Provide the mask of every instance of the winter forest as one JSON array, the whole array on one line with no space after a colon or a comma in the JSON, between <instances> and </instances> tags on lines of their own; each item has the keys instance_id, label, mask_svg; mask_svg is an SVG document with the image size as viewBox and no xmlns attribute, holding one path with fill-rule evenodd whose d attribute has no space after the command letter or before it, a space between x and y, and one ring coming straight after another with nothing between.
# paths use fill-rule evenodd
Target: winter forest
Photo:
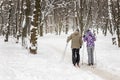
<instances>
[{"instance_id":1,"label":"winter forest","mask_svg":"<svg viewBox=\"0 0 120 80\"><path fill-rule=\"evenodd\" d=\"M31 46L38 47L36 46L37 42L37 36L44 36L44 34L51 33L56 33L56 35L60 35L63 31L66 35L70 29L75 30L73 29L79 28L80 30L80 32L82 35L87 28L93 28L97 33L99 28L100 29L101 29L104 35L107 36L107 32L109 32L113 35L115 34L117 35L116 39L118 43L118 47L120 47L120 2L119 0L1 0L0 3L0 17L1 21L0 26L0 35L4 35L5 37L5 42L9 41L9 36L17 37L15 36L17 35L22 38L22 46L25 46L26 44L25 42L26 38L29 38L31 45Z\"/></svg>"},{"instance_id":2,"label":"winter forest","mask_svg":"<svg viewBox=\"0 0 120 80\"><path fill-rule=\"evenodd\" d=\"M87 29L91 29L94 34L99 37L98 35L103 35L100 40L104 39L102 40L104 41L95 42L101 45L99 46L104 47L107 51L104 53L109 53L109 50L114 49L117 50L116 53L119 53L120 47L120 0L0 0L0 42L1 40L0 49L0 54L3 54L3 50L2 45L4 45L8 46L8 42L11 45L16 45L14 51L22 52L21 51L27 51L22 53L28 53L36 54L34 58L33 57L33 55L29 56L29 61L33 62L38 60L37 59L42 56L46 58L50 55L44 54L44 55L38 52L42 52L43 45L47 45L48 46L53 43L55 47L50 46L59 52L60 50L57 46L62 46L64 49L65 47L67 37L70 33L76 31L74 30L79 29L82 36L84 35ZM46 78L36 77L25 77L26 76L20 74L20 72L17 72L17 68L17 66L15 70L11 67L9 71L9 76L11 74L10 70L16 72L16 78L11 77L5 78L0 77L0 79L5 80L57 80L52 76L56 74L52 73ZM88 73L84 74L90 78L84 78L84 77L79 79L74 76L68 75L72 77L70 78L66 77L66 73L61 75L65 77L64 78L58 77L58 80L89 80L101 80L101 79L94 77L94 79L90 77ZM53 67L57 67L56 70L52 70L57 73L58 70L59 74L57 76L61 74L58 68L60 68L68 62L69 62L68 56L72 57L68 55L64 64L63 62L61 67L60 64L57 63L58 66L49 63L47 63ZM33 70L29 71L26 68L31 64L29 63L25 68L26 72L27 73L24 72L25 75L30 76L27 72L28 71L32 73ZM71 67L65 66L67 67L63 69L68 69L66 70L72 69L72 73L78 73L79 75L79 72L74 72L74 71ZM67 56L67 53L71 53L70 47L68 44L69 48L65 51ZM120 80L120 76L119 79L115 79L107 78L103 80ZM37 69L34 69L39 71L38 68L34 67L37 63L37 62L33 63L33 67L31 68L36 68ZM104 45L112 45L110 49L109 48L108 50L109 46L105 47L104 46ZM63 54L64 51L65 50L61 48L61 55ZM21 47L23 49L20 51L17 47ZM103 49L96 48L96 50L100 51ZM111 36L109 39L105 39L105 37L108 37ZM82 51L86 49L82 46ZM13 49L12 47L7 47L5 50L8 48ZM48 67L46 66L41 66L44 67L43 70L44 69ZM21 71L22 74L22 69L19 69L18 71ZM61 45L62 41L65 45ZM16 62L16 66L20 64ZM118 71L118 73L120 73L120 67ZM35 74L35 76L39 74L39 72ZM21 75L21 79L17 77ZM23 62L23 63L26 62L26 58ZM24 54L20 55L19 53L19 56L23 55L26 57ZM51 62L55 63L53 59ZM39 61L45 59L40 59ZM105 62L109 64L111 63L107 62ZM98 68L99 66L101 64L98 64ZM1 65L0 66L4 67L5 66ZM40 73L42 75L45 75L42 73ZM1 75L3 73L1 72L0 72ZM56 37L54 40L54 36ZM45 50L49 50L48 48ZM30 59L31 58L33 58L33 60ZM44 64L45 60L42 64ZM48 72L46 71L46 73L50 73ZM51 70L51 68L48 68L49 69ZM46 42L43 41L46 40ZM36 66L40 66L40 64L39 65ZM47 57L44 56L46 55ZM82 59L83 61L83 56Z\"/></svg>"}]
</instances>

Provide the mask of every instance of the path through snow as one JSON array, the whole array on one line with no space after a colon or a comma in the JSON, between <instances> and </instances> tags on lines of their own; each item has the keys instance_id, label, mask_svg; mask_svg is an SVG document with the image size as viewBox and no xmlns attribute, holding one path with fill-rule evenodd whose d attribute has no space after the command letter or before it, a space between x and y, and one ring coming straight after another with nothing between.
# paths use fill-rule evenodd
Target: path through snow
<instances>
[{"instance_id":1,"label":"path through snow","mask_svg":"<svg viewBox=\"0 0 120 80\"><path fill-rule=\"evenodd\" d=\"M54 48L48 45L46 45L43 43L39 43L40 46L38 50L38 54L34 55L29 53L27 50L22 47L20 43L16 44L14 40L12 39L9 40L9 42L4 42L3 38L1 36L0 39L0 73L0 80L57 80L55 79L60 80L104 80L99 77L95 75L88 71L84 71L79 69L72 66L71 62L67 61L60 62L61 56L60 54L59 54L61 50L57 50L57 48Z\"/></svg>"},{"instance_id":2,"label":"path through snow","mask_svg":"<svg viewBox=\"0 0 120 80\"><path fill-rule=\"evenodd\" d=\"M89 71L98 76L104 79L105 80L120 80L120 76L118 75L113 74L107 71L108 70L103 70L96 66L96 65L92 67L91 66L87 66L87 64L83 64L83 66L81 63L81 68L80 69L85 71ZM50 43L45 43L43 44L51 48L51 51L53 49L57 51L55 52L59 52L60 55L61 53L63 54L64 49L62 50L55 46L56 45L51 45L51 43L49 44ZM70 56L70 55L69 56L69 57L64 57L68 59L65 59L70 61ZM65 52L68 54L71 54L70 52ZM42 44L42 43L41 42L41 44ZM63 55L61 55L61 56L62 56Z\"/></svg>"},{"instance_id":3,"label":"path through snow","mask_svg":"<svg viewBox=\"0 0 120 80\"><path fill-rule=\"evenodd\" d=\"M0 46L0 80L56 80L57 77L57 80L119 80L120 78L120 76L114 75L113 74L108 72L104 70L102 70L96 67L94 69L85 65L81 65L81 67L80 69L78 68L73 67L73 66L71 62L71 51L67 51L65 57L65 58L61 63L61 58L64 51L64 46L63 48L59 48L58 49L57 44L54 43L53 46L51 43L47 42L43 39L42 41L42 39L38 42L40 46L39 46L38 50L38 54L34 55L30 54L27 50L22 47L20 43L16 44L14 40L12 39L10 39L10 41L5 43L3 40L3 38L1 36L0 43L1 41Z\"/></svg>"}]
</instances>

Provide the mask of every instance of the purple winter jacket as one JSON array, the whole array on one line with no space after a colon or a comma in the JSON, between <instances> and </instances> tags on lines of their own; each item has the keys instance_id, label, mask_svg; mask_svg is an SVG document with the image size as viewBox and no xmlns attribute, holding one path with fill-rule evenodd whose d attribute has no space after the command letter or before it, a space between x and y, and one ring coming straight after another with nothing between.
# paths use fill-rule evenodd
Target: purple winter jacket
<instances>
[{"instance_id":1,"label":"purple winter jacket","mask_svg":"<svg viewBox=\"0 0 120 80\"><path fill-rule=\"evenodd\" d=\"M94 41L96 41L96 39L94 35L95 34L91 34L93 33L89 30L89 32L88 30L83 38L86 43L87 41L87 47L94 47L95 45Z\"/></svg>"}]
</instances>

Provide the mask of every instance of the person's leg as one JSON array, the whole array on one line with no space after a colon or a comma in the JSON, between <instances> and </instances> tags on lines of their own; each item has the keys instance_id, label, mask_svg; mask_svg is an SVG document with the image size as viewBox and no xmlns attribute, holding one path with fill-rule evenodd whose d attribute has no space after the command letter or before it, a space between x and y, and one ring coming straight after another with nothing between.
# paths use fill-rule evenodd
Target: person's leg
<instances>
[{"instance_id":1,"label":"person's leg","mask_svg":"<svg viewBox=\"0 0 120 80\"><path fill-rule=\"evenodd\" d=\"M87 47L88 57L88 65L91 65L91 51L90 47Z\"/></svg>"},{"instance_id":2,"label":"person's leg","mask_svg":"<svg viewBox=\"0 0 120 80\"><path fill-rule=\"evenodd\" d=\"M76 62L79 67L81 66L79 66L80 58L79 49L76 49L76 53L77 57Z\"/></svg>"},{"instance_id":3,"label":"person's leg","mask_svg":"<svg viewBox=\"0 0 120 80\"><path fill-rule=\"evenodd\" d=\"M94 65L94 47L92 47L91 50L91 64Z\"/></svg>"},{"instance_id":4,"label":"person's leg","mask_svg":"<svg viewBox=\"0 0 120 80\"><path fill-rule=\"evenodd\" d=\"M73 47L72 52L72 62L75 67L76 60L75 57L75 49Z\"/></svg>"}]
</instances>

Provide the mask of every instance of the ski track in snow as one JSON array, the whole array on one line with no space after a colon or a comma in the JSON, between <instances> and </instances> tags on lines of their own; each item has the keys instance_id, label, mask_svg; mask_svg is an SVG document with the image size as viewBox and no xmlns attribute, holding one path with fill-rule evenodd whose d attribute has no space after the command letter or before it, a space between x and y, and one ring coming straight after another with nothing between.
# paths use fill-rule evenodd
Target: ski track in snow
<instances>
[{"instance_id":1,"label":"ski track in snow","mask_svg":"<svg viewBox=\"0 0 120 80\"><path fill-rule=\"evenodd\" d=\"M81 80L79 79L86 80L103 80L95 75L81 70L79 70L74 67L73 67L71 63L63 62L60 61L61 57L62 56L58 54L59 52L61 53L62 51L54 47L48 46L43 43L40 43L42 47L41 46L38 50L38 54L35 55L31 54L25 49L21 46L21 43L16 44L14 40L12 39L9 40L9 42L4 42L3 39L0 39L1 43L0 44L0 80ZM45 48L47 48L48 51L47 52ZM48 60L47 58L48 56Z\"/></svg>"},{"instance_id":2,"label":"ski track in snow","mask_svg":"<svg viewBox=\"0 0 120 80\"><path fill-rule=\"evenodd\" d=\"M46 43L43 41L39 42L39 46L40 45L42 46L38 48L38 54L34 55L30 54L27 53L29 53L26 49L22 48L20 43L16 44L12 38L12 42L11 43L7 42L6 43L0 43L0 51L2 51L2 53L0 53L1 57L0 55L1 60L5 60L4 61L0 61L1 65L0 63L0 74L3 74L1 75L0 76L0 80L56 80L56 76L58 79L59 80L63 80L63 79L61 76L67 76L69 75L69 77L64 77L66 78L64 80L79 80L79 77L81 80L81 76L83 80L98 80L97 76L98 77L100 77L100 80L120 80L120 76L116 75L113 74L104 70L100 69L96 66L94 67L90 67L85 65L81 65L80 69L78 68L74 68L71 61L71 53L67 51L66 53L67 53L63 61L61 61L62 56L64 51L64 47L62 51L62 49L57 48L57 46L49 44L50 43ZM48 60L47 61L46 56L49 56L50 58L50 60ZM96 78L88 79L92 77L90 76L96 76ZM45 51L46 46L49 51ZM69 71L70 70L73 72L69 73ZM72 76L74 77L72 79L70 76ZM60 71L64 72L61 74ZM41 53L43 52L48 52L46 53ZM46 63L47 65L42 65ZM41 70L43 69L48 69L46 70ZM77 75L75 76L72 75L75 74ZM2 42L2 39L0 39L1 42ZM50 57L50 53L52 53L51 55ZM55 75L54 77L51 75ZM59 68L60 70L56 69ZM13 44L12 46L10 45ZM8 49L10 50L5 50ZM40 50L42 49L43 51ZM62 75L60 76L57 75ZM9 55L8 53L9 51ZM2 49L4 50L1 50ZM16 49L18 50L15 50ZM24 54L25 53L27 54ZM61 54L58 54L59 53ZM16 57L13 57L14 56Z\"/></svg>"},{"instance_id":3,"label":"ski track in snow","mask_svg":"<svg viewBox=\"0 0 120 80\"><path fill-rule=\"evenodd\" d=\"M120 80L120 76L113 74L105 70L99 69L96 65L92 66L88 66L87 64L83 64L82 66L82 63L80 69L84 70L85 71L89 71L98 76L104 79L105 80ZM60 53L63 53L63 50L61 50L54 46L49 44L46 44L50 47L52 47L50 48L56 50ZM72 53L68 53L66 54L70 54Z\"/></svg>"},{"instance_id":4,"label":"ski track in snow","mask_svg":"<svg viewBox=\"0 0 120 80\"><path fill-rule=\"evenodd\" d=\"M81 69L85 71L88 70L97 75L105 80L120 80L120 76L116 75L113 74L105 70L99 69L96 65L92 66L88 66L85 64L83 64L81 68L83 68Z\"/></svg>"}]
</instances>

